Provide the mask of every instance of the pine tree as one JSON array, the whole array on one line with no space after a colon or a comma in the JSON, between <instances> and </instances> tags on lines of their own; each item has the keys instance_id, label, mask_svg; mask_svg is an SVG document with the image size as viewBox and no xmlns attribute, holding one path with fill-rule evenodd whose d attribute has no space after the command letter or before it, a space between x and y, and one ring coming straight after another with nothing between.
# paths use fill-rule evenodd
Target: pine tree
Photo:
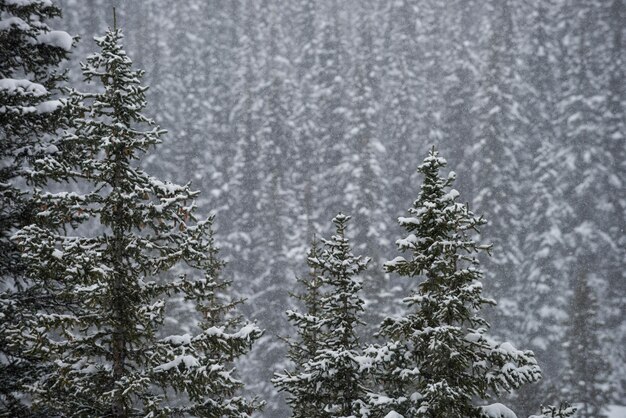
<instances>
[{"instance_id":1,"label":"pine tree","mask_svg":"<svg viewBox=\"0 0 626 418\"><path fill-rule=\"evenodd\" d=\"M564 379L563 395L567 398L580 405L577 416L584 418L597 418L606 417L605 408L609 404L610 393L606 383L609 367L603 356L598 332L601 328L597 315L598 308L593 289L589 284L587 275L581 274L575 283L574 294L570 304L570 309L564 344L567 357Z\"/></svg>"},{"instance_id":2,"label":"pine tree","mask_svg":"<svg viewBox=\"0 0 626 418\"><path fill-rule=\"evenodd\" d=\"M564 307L567 302L566 257L567 250L563 238L566 233L565 223L572 211L564 193L564 185L567 181L565 150L559 143L559 128L552 123L556 118L556 72L553 64L556 51L552 21L555 15L554 3L539 0L528 4L524 11L529 17L529 46L526 52L525 78L529 80L525 86L526 112L533 123L525 126L529 152L534 157L526 163L524 169L523 196L533 196L532 201L526 204L522 217L522 223L525 227L522 244L523 254L528 255L520 260L516 270L516 279L510 289L515 295L509 306L511 312L510 333L512 338L518 337L517 343L526 340L538 359L546 377L540 384L523 388L515 402L518 412L534 410L538 400L546 400L547 386L556 384L551 380L558 377L558 361L546 361L555 357L552 348L562 340L561 318L565 315Z\"/></svg>"},{"instance_id":3,"label":"pine tree","mask_svg":"<svg viewBox=\"0 0 626 418\"><path fill-rule=\"evenodd\" d=\"M121 44L122 32L114 28L95 41L102 51L89 56L82 68L86 83L97 83L99 90L93 93L71 92L72 130L54 141L56 151L36 161L30 177L38 183L77 182L86 193L37 191L34 200L38 210L35 223L20 230L14 237L21 250L35 289L59 303L46 309L36 309L14 331L14 344L25 353L43 356L51 369L29 388L36 408L64 416L161 416L246 417L258 404L235 394L242 384L233 374L231 362L245 353L262 332L252 324L241 326L230 312L234 302L221 302L226 285L218 276L222 264L218 259L212 236L212 218L198 220L194 214L197 192L150 176L135 166L143 153L159 143L163 131L141 113L146 104L144 96L146 88L140 85L141 71L135 71ZM195 304L198 318L194 334L159 336L170 297L181 295ZM167 271L184 264L192 271L173 280L163 276ZM85 230L95 230L94 234L84 235ZM88 223L96 224L97 228L86 228Z\"/></svg>"},{"instance_id":4,"label":"pine tree","mask_svg":"<svg viewBox=\"0 0 626 418\"><path fill-rule=\"evenodd\" d=\"M49 151L46 137L53 134L66 123L62 115L64 103L59 97L61 84L65 79L65 74L58 67L68 56L74 40L65 32L52 30L47 22L60 16L61 10L50 2L32 1L14 1L2 0L0 4L0 416L29 416L25 404L20 400L24 385L33 380L42 370L37 357L27 356L11 347L10 328L19 324L24 314L49 302L35 297L30 284L23 275L24 265L15 244L9 238L14 232L32 221L33 207L28 189L24 187L24 170L28 162Z\"/></svg>"},{"instance_id":5,"label":"pine tree","mask_svg":"<svg viewBox=\"0 0 626 418\"><path fill-rule=\"evenodd\" d=\"M412 294L402 300L408 311L403 317L385 319L378 334L387 340L386 344L370 352L383 371L379 379L383 386L382 396L374 397L373 408L383 413L392 409L406 416L423 417L479 417L483 409L473 404L474 398L486 399L492 394L508 391L540 378L540 372L532 352L516 350L510 343L498 343L486 334L489 324L477 314L481 307L496 304L481 295L483 274L478 267L477 253L490 251L491 246L476 243L470 233L486 222L480 217L476 217L466 206L457 202L459 193L451 187L455 179L453 171L445 179L438 172L447 162L433 149L418 170L425 178L419 195L409 212L411 216L399 218L399 223L408 231L408 236L397 241L398 248L411 254L411 258L398 257L385 264L387 270L415 280L422 275L423 280L414 284Z\"/></svg>"},{"instance_id":6,"label":"pine tree","mask_svg":"<svg viewBox=\"0 0 626 418\"><path fill-rule=\"evenodd\" d=\"M305 364L313 359L320 348L318 335L320 331L320 315L321 287L324 279L319 274L317 265L313 260L317 260L320 252L318 247L318 243L314 240L307 254L307 264L309 268L308 278L298 280L305 289L304 293L298 294L292 294L292 297L301 302L304 308L302 312L295 310L288 310L286 313L290 323L296 327L297 339L286 339L289 346L288 358L293 363L294 367L292 374L300 373L304 368ZM282 375L276 374L273 383L278 387L289 392L290 396L287 400L292 409L292 417L323 417L322 407L319 403L316 395L307 391L305 386L291 385L289 378Z\"/></svg>"},{"instance_id":7,"label":"pine tree","mask_svg":"<svg viewBox=\"0 0 626 418\"><path fill-rule=\"evenodd\" d=\"M274 382L280 389L289 393L291 397L288 402L294 407L294 416L309 417L355 417L362 416L365 404L364 373L360 364L359 342L356 331L357 326L362 323L359 317L363 311L364 302L358 294L361 289L361 285L355 276L365 271L368 260L352 254L349 241L345 235L346 227L350 217L340 213L333 220L337 232L329 240L323 239L324 248L318 256L311 251L308 261L309 265L317 274L322 287L317 316L309 313L305 316L288 313L300 329L299 334L304 338L303 333L313 331L317 333L314 344L311 335L307 339L316 352L307 354L308 360L291 371L276 375Z\"/></svg>"},{"instance_id":8,"label":"pine tree","mask_svg":"<svg viewBox=\"0 0 626 418\"><path fill-rule=\"evenodd\" d=\"M524 166L526 139L520 133L526 122L519 110L523 108L520 102L519 88L518 59L514 52L517 47L515 41L514 2L506 0L490 0L486 5L486 23L490 29L484 41L488 49L485 54L483 71L472 114L477 121L474 134L475 142L472 168L473 206L492 216L492 220L483 230L492 238L497 251L489 262L488 278L499 278L487 282L486 287L490 294L501 299L502 304L494 309L494 313L490 319L507 338L512 338L505 324L512 320L508 317L514 312L504 309L510 296L506 289L513 285L519 263L523 259L521 236L524 227L520 222L523 204L520 184L518 176Z\"/></svg>"}]
</instances>

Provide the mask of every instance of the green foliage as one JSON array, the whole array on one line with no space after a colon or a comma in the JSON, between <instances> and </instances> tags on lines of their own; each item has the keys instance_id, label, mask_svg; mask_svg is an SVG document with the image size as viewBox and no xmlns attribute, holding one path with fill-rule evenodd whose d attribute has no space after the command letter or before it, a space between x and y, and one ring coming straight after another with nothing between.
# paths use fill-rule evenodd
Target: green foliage
<instances>
[{"instance_id":1,"label":"green foliage","mask_svg":"<svg viewBox=\"0 0 626 418\"><path fill-rule=\"evenodd\" d=\"M34 291L55 301L54 306L33 310L13 331L14 345L28 355L40 356L50 370L29 387L35 409L69 417L96 416L158 416L247 417L259 404L236 395L242 384L233 374L231 363L248 350L262 332L251 324L241 326L229 312L234 304L220 301L227 284L218 278L221 267L213 241L212 218L196 219L194 200L198 194L188 187L161 181L136 168L136 163L149 148L159 143L163 131L140 112L146 106L140 71L135 71L121 44L121 30L109 30L104 37L95 39L101 51L89 56L82 69L86 81L98 85L95 93L71 92L72 128L62 137L54 140L54 151L36 161L29 177L36 183L50 186L57 182L76 182L85 193L37 191L33 199L37 211L35 222L19 231L14 237L22 252ZM173 296L181 296L196 306L197 316L193 334L163 335L162 329L167 309ZM185 272L175 279L164 274L178 267Z\"/></svg>"},{"instance_id":2,"label":"green foliage","mask_svg":"<svg viewBox=\"0 0 626 418\"><path fill-rule=\"evenodd\" d=\"M572 416L577 412L577 408L573 407L567 402L563 402L557 407L550 405L541 407L541 416L534 415L528 418L566 418Z\"/></svg>"},{"instance_id":3,"label":"green foliage","mask_svg":"<svg viewBox=\"0 0 626 418\"><path fill-rule=\"evenodd\" d=\"M399 257L385 264L387 270L413 280L413 292L402 300L407 310L404 316L387 318L381 325L379 335L386 340L385 344L370 353L380 368L377 378L383 389L383 396L373 397L373 409L382 414L392 409L406 416L425 417L439 416L478 417L483 412L474 403L475 398L487 399L490 395L511 390L540 378L540 370L531 352L518 350L508 343L498 343L486 334L488 323L477 314L483 306L496 303L482 296L482 275L476 253L489 251L490 246L477 243L471 236L485 221L471 212L466 205L457 202L459 193L451 188L456 176L452 172L446 177L440 176L439 171L447 162L433 149L418 170L424 177L420 193L409 212L409 216L399 218L399 222L408 232L407 237L396 242L400 250L410 254L411 258Z\"/></svg>"},{"instance_id":4,"label":"green foliage","mask_svg":"<svg viewBox=\"0 0 626 418\"><path fill-rule=\"evenodd\" d=\"M52 30L47 22L60 16L60 9L51 3L43 2L28 2L0 1L0 225L0 416L15 417L27 417L32 413L24 402L24 385L29 384L45 371L37 356L29 356L16 349L12 343L11 328L18 327L31 310L50 304L50 299L36 297L29 282L23 275L24 265L15 244L9 239L16 230L32 222L33 208L28 188L24 186L24 168L29 162L48 151L46 136L53 134L65 125L66 119L61 115L64 105L63 100L58 100L60 85L65 79L64 73L57 68L69 56L72 40L68 33Z\"/></svg>"},{"instance_id":5,"label":"green foliage","mask_svg":"<svg viewBox=\"0 0 626 418\"><path fill-rule=\"evenodd\" d=\"M353 255L345 232L349 216L338 214L333 220L337 232L330 240L323 239L324 248L320 252L314 244L307 259L312 272L311 279L307 284L308 292L305 301L306 313L288 312L288 317L297 327L301 342L308 350L292 350L291 358L295 364L295 368L276 375L272 382L282 391L289 393L288 403L293 407L293 417L341 417L362 416L365 405L365 390L363 386L365 373L360 364L359 342L356 331L363 309L364 302L359 295L361 284L355 277L364 271L369 260ZM292 347L298 342L292 342Z\"/></svg>"}]
</instances>

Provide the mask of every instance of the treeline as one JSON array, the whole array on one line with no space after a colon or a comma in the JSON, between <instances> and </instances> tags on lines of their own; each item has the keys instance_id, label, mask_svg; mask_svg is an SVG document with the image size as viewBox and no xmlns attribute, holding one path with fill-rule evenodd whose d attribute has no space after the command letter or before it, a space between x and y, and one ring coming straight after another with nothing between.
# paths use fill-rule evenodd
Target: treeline
<instances>
[{"instance_id":1,"label":"treeline","mask_svg":"<svg viewBox=\"0 0 626 418\"><path fill-rule=\"evenodd\" d=\"M623 2L440 2L436 1L362 2L191 2L176 9L158 0L123 4L119 19L128 29L128 45L142 68L148 68L150 111L173 135L141 164L146 170L182 183L189 180L206 193L195 199L203 211L215 210L220 218L217 237L229 262L226 277L234 277L235 299L249 298L242 310L266 329L252 355L241 362L250 391L270 401L265 410L272 416L287 415L269 381L275 371L286 367L282 337L292 333L282 312L292 304L285 290L294 287L296 272L302 271L306 244L314 233L328 233L328 215L342 211L355 216L352 231L358 251L373 258L363 275L368 327L360 331L366 341L387 314L404 312L400 305L388 303L408 295L410 286L383 274L382 263L392 258L393 221L410 202L413 170L428 144L437 144L463 174L458 188L473 199L471 207L492 220L482 231L495 243L494 257L488 262L486 292L501 303L486 313L499 336L533 350L545 372L543 382L517 394L514 409L529 412L564 388L574 392L576 384L565 383L570 370L601 370L594 385L583 380L582 388L609 388L614 400L623 399L623 324L624 179L622 33L624 26ZM104 1L78 2L61 1L65 14L63 26L84 35L74 54L81 61L91 52L90 35L100 34L111 21L111 9ZM10 184L18 171L3 170L3 194L15 200L3 201L3 245L13 249L15 227L32 224L32 203ZM35 57L66 53L48 43L30 43L28 53L7 42L20 33L19 21L2 25L3 58L16 52ZM55 101L46 99L47 104L20 121L33 120L27 135L2 127L15 138L41 138L46 110L60 111ZM182 296L164 326L174 329L197 326L192 307ZM602 344L568 345L569 355L553 348L585 329L599 332ZM33 68L13 70L8 58L1 77L21 80ZM16 149L2 155L34 158L23 143L5 142ZM585 365L592 349L608 360L609 366ZM14 252L7 251L7 271L22 271ZM73 115L61 112L48 122L60 126L73 120ZM6 10L29 9L35 2L6 2ZM54 92L47 75L38 70L35 81ZM594 319L581 305L593 311L595 298L603 300ZM4 104L14 100L10 87L2 90ZM77 71L71 72L72 84L81 89ZM35 91L27 93L30 101L46 98ZM84 178L73 190L90 190ZM84 230L101 231L89 220ZM171 278L187 271L175 266ZM38 152L55 149L29 144ZM584 304L569 308L574 297ZM576 331L564 326L576 322Z\"/></svg>"},{"instance_id":2,"label":"treeline","mask_svg":"<svg viewBox=\"0 0 626 418\"><path fill-rule=\"evenodd\" d=\"M602 380L612 388L614 402L624 398L624 277L625 179L623 40L625 17L623 1L441 1L437 0L365 1L193 1L174 9L159 0L124 5L122 19L130 30L128 44L148 73L153 114L174 135L144 166L181 182L192 179L196 187L209 193L198 204L203 208L226 214L216 231L236 291L250 302L243 310L268 330L247 364L254 390L273 400L274 388L267 384L274 368L283 368L284 348L274 337L290 333L282 312L292 304L281 289L293 287L304 263L305 245L314 233L329 233L328 215L342 211L355 217L353 232L359 251L372 257L372 268L365 272L364 297L371 308L366 319L370 336L386 314L401 313L385 301L408 290L382 273L382 263L393 256L390 249L397 236L393 221L409 203L421 152L435 143L462 174L458 187L470 200L472 209L485 214L491 222L482 231L495 245L494 257L487 260L486 293L501 303L485 314L502 338L533 349L547 374L536 393L521 393L515 404L529 413L535 403L524 400L554 392L568 366L558 347L565 336L573 293L587 280L598 300L598 328L602 338L601 351L610 364ZM111 12L105 1L81 2L67 0L67 24L87 38L106 27ZM274 416L287 414L272 408Z\"/></svg>"},{"instance_id":3,"label":"treeline","mask_svg":"<svg viewBox=\"0 0 626 418\"><path fill-rule=\"evenodd\" d=\"M122 32L115 27L95 39L99 51L88 56L81 70L89 91L69 90L64 98L54 68L71 49L73 40L66 32L51 30L44 22L58 14L58 9L49 3L24 1L2 5L2 23L8 28L14 59L6 74L27 78L2 78L0 85L8 106L3 108L7 165L4 202L9 226L5 231L3 287L0 300L3 386L2 416L116 417L163 416L245 417L264 406L261 401L240 396L243 383L234 375L233 361L246 353L263 332L231 312L239 302L227 297L228 282L220 278L221 265L213 240L212 219L195 216L197 191L150 176L137 166L146 153L159 144L164 131L141 112L146 105L141 71L135 70L122 45ZM483 297L477 252L491 250L470 237L485 221L456 201L460 194L451 187L456 175L441 176L439 171L447 162L433 149L418 169L424 176L423 187L408 216L399 220L410 235L396 243L410 258L398 257L385 264L385 269L411 278L425 276L402 301L408 308L403 317L387 317L380 327L380 336L387 342L362 348L356 330L365 307L358 278L370 260L353 255L346 231L350 217L339 213L333 220L337 233L308 252L311 278L303 280L305 312L288 311L288 315L298 328L298 338L289 340L293 368L275 376L274 385L289 393L294 417L341 417L426 416L498 416L512 411L499 403L480 407L473 402L538 381L542 375L532 352L516 350L510 343L499 343L486 335L488 324L478 313L482 306L496 303ZM165 325L181 297L189 304L188 333L171 333ZM584 404L597 415L604 399L593 399ZM18 177L34 187L28 191L11 183ZM185 267L177 279L164 274Z\"/></svg>"}]
</instances>

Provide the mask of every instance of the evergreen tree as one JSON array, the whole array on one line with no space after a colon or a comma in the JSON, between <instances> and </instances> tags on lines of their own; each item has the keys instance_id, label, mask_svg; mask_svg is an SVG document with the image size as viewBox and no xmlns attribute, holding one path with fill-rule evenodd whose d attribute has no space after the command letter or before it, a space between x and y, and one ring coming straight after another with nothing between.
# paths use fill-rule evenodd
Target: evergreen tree
<instances>
[{"instance_id":1,"label":"evergreen tree","mask_svg":"<svg viewBox=\"0 0 626 418\"><path fill-rule=\"evenodd\" d=\"M525 85L524 97L527 105L524 110L532 123L524 126L529 154L533 157L524 165L522 189L523 196L534 196L525 206L522 216L523 233L522 250L526 256L520 260L515 272L515 280L509 289L516 297L509 300L510 319L507 323L510 337L517 343L526 342L536 355L545 377L538 385L527 386L516 392L515 399L511 401L518 413L534 411L538 401L549 402L556 393L548 387L555 387L561 368L558 350L553 350L562 340L563 335L561 323L566 314L565 309L568 297L567 264L567 246L564 239L567 232L566 222L572 212L564 191L568 176L566 148L559 143L560 131L553 121L557 118L555 102L557 98L556 70L552 64L555 60L556 51L554 34L556 29L552 25L556 9L553 3L540 0L527 3L525 11L530 21L528 25L528 42L523 76L529 81Z\"/></svg>"},{"instance_id":2,"label":"evergreen tree","mask_svg":"<svg viewBox=\"0 0 626 418\"><path fill-rule=\"evenodd\" d=\"M519 263L523 258L521 238L523 227L520 222L522 215L521 184L517 176L524 164L526 140L519 132L525 123L521 110L519 91L518 57L513 53L516 49L513 10L513 2L506 0L491 0L486 3L485 23L489 29L484 40L487 50L483 58L484 66L472 113L477 121L475 126L471 176L472 180L473 205L479 210L493 216L492 220L484 229L484 233L491 236L498 251L488 262L489 270L487 274L490 279L499 278L486 283L487 291L503 302L494 309L490 319L507 339L513 338L505 324L511 321L510 315L516 312L506 309L510 295L506 290L513 285Z\"/></svg>"},{"instance_id":3,"label":"evergreen tree","mask_svg":"<svg viewBox=\"0 0 626 418\"><path fill-rule=\"evenodd\" d=\"M480 417L483 409L473 404L475 398L486 399L491 395L510 390L540 378L540 372L532 352L516 350L510 343L498 343L485 334L489 325L477 313L484 305L494 305L495 301L482 297L482 274L478 267L477 252L489 252L490 246L478 244L469 234L486 222L480 217L476 217L466 206L457 202L459 193L451 187L455 179L453 171L445 179L438 172L447 162L433 149L418 170L425 178L419 195L409 212L411 216L399 218L399 223L408 231L408 236L397 241L398 248L411 254L411 258L398 257L385 264L387 270L414 279L422 275L424 279L414 286L411 295L403 299L408 311L404 316L384 319L379 335L387 339L387 343L371 354L384 372L379 380L383 385L382 396L373 397L375 409L383 413L392 409L406 416L423 417Z\"/></svg>"},{"instance_id":4,"label":"evergreen tree","mask_svg":"<svg viewBox=\"0 0 626 418\"><path fill-rule=\"evenodd\" d=\"M319 255L318 243L314 240L307 254L307 264L309 268L308 278L298 280L305 289L304 293L298 294L292 294L292 297L301 302L304 308L302 312L295 310L290 310L286 312L288 320L296 327L297 339L286 339L289 346L288 358L294 365L293 374L302 372L306 363L313 359L320 348L318 334L320 334L320 315L321 287L324 279L319 275L318 265L311 260L317 260ZM273 382L277 387L282 388L290 393L287 401L291 407L293 417L324 417L322 407L316 394L307 391L305 386L297 385L293 386L281 375L276 374Z\"/></svg>"},{"instance_id":5,"label":"evergreen tree","mask_svg":"<svg viewBox=\"0 0 626 418\"><path fill-rule=\"evenodd\" d=\"M274 382L278 387L291 395L289 402L294 408L294 413L303 413L302 417L318 416L323 417L354 417L363 416L365 405L365 390L363 386L364 374L360 364L359 342L355 328L362 322L359 318L363 311L363 301L358 294L362 286L355 277L364 271L369 260L352 254L349 241L344 234L350 217L340 213L332 220L336 227L336 234L329 240L323 239L324 248L318 256L311 252L308 265L318 273L323 293L320 299L317 316L309 314L305 317L289 313L300 329L299 334L312 331L317 332L314 345L311 337L306 337L316 352L306 354L311 357L303 364L297 364L295 369L276 375Z\"/></svg>"},{"instance_id":6,"label":"evergreen tree","mask_svg":"<svg viewBox=\"0 0 626 418\"><path fill-rule=\"evenodd\" d=\"M580 275L576 281L573 298L570 304L570 309L564 344L567 357L564 379L563 395L580 406L577 417L586 418L597 418L606 417L605 408L609 404L610 393L606 384L609 367L602 354L598 332L601 328L597 315L598 308L593 289L588 282L588 276Z\"/></svg>"},{"instance_id":7,"label":"evergreen tree","mask_svg":"<svg viewBox=\"0 0 626 418\"><path fill-rule=\"evenodd\" d=\"M20 230L14 237L21 250L35 289L58 302L55 306L35 310L13 330L13 344L25 353L41 356L49 362L49 371L29 387L35 408L63 416L162 416L247 417L258 405L235 394L242 384L234 375L230 362L245 353L262 332L252 324L241 327L230 312L234 302L220 302L226 283L217 278L221 267L212 238L212 219L196 220L194 200L198 194L188 187L161 181L136 168L136 163L149 148L159 143L163 131L142 113L146 88L140 85L141 71L135 71L121 44L122 32L114 28L95 40L101 51L90 56L82 67L86 83L98 83L99 91L92 93L72 93L72 130L54 142L56 151L36 161L30 176L36 183L76 181L87 193L38 191L33 199L38 210L35 223ZM179 294L195 304L199 319L195 334L159 336L169 298ZM195 270L174 280L162 276L179 264ZM89 222L97 225L96 232L86 236L82 233Z\"/></svg>"},{"instance_id":8,"label":"evergreen tree","mask_svg":"<svg viewBox=\"0 0 626 418\"><path fill-rule=\"evenodd\" d=\"M25 406L20 400L24 385L32 381L42 369L37 356L27 356L12 347L10 329L22 321L22 315L49 302L35 297L30 284L23 275L24 265L19 256L19 252L10 237L16 230L32 222L33 206L28 189L24 187L24 170L28 162L49 151L46 137L53 134L66 123L61 114L65 103L58 99L60 84L66 77L57 67L67 58L74 40L65 32L52 30L47 22L60 16L61 10L50 2L1 0L0 5L0 416L29 416Z\"/></svg>"},{"instance_id":9,"label":"evergreen tree","mask_svg":"<svg viewBox=\"0 0 626 418\"><path fill-rule=\"evenodd\" d=\"M604 119L601 126L604 130L603 146L608 152L604 155L613 159L609 163L604 160L602 164L611 168L604 172L602 189L605 196L596 214L599 218L599 224L603 226L610 237L609 244L603 248L602 266L605 271L607 295L603 310L607 311L605 321L610 339L606 345L609 350L608 356L611 364L611 381L615 387L613 398L616 403L626 398L626 354L623 349L626 344L626 325L624 318L626 311L626 273L623 267L623 256L626 252L626 216L626 202L623 191L626 180L626 148L624 144L626 137L626 96L624 43L624 29L626 25L626 3L622 0L615 0L604 3L603 17L607 28L607 38L612 41L605 43L606 51L604 55L606 60L603 66L606 70L605 81L606 98L603 111Z\"/></svg>"}]
</instances>

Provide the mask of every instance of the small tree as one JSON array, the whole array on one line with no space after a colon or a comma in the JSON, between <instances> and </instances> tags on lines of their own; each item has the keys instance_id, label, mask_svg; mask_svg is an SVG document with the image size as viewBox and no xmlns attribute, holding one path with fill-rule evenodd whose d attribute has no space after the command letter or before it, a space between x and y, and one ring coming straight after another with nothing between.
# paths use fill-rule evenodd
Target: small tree
<instances>
[{"instance_id":1,"label":"small tree","mask_svg":"<svg viewBox=\"0 0 626 418\"><path fill-rule=\"evenodd\" d=\"M34 406L55 416L167 416L246 417L258 405L235 394L242 385L233 375L229 364L248 350L262 332L253 325L237 327L227 314L233 303L220 304L218 296L227 284L217 279L221 267L212 238L212 219L196 220L193 201L197 194L188 187L161 181L135 167L142 153L158 143L163 132L140 112L145 106L144 87L140 85L141 72L132 70L132 63L121 47L122 33L116 29L95 40L102 51L90 56L82 67L85 80L100 84L96 93L72 93L73 128L54 143L56 151L36 161L31 177L35 182L78 181L86 193L52 193L40 191L35 195L36 223L22 229L15 235L35 288L57 301L57 305L36 310L14 332L14 345L25 353L44 357L51 369L30 387ZM168 302L176 294L194 302L200 317L196 334L159 336ZM162 276L177 265L186 265L195 272L172 280Z\"/></svg>"},{"instance_id":2,"label":"small tree","mask_svg":"<svg viewBox=\"0 0 626 418\"><path fill-rule=\"evenodd\" d=\"M469 234L486 222L471 212L467 206L456 202L460 194L451 187L455 179L453 172L444 178L438 172L447 162L433 149L417 170L425 176L420 193L409 212L410 216L399 218L399 223L408 231L408 236L397 241L398 249L409 252L411 258L398 257L386 264L386 269L416 281L412 294L402 300L408 311L403 317L385 319L380 328L380 336L387 339L387 343L374 352L382 371L379 380L383 386L383 396L373 397L373 408L382 414L391 409L410 417L479 417L484 412L481 407L474 405L474 398L486 399L491 395L540 379L540 370L531 352L518 350L508 343L498 343L486 335L488 323L477 314L483 305L495 305L494 301L482 297L482 276L476 256L479 251L487 252L492 247L478 244Z\"/></svg>"},{"instance_id":3,"label":"small tree","mask_svg":"<svg viewBox=\"0 0 626 418\"><path fill-rule=\"evenodd\" d=\"M33 208L28 188L24 187L24 169L29 160L48 151L46 137L64 125L65 120L60 116L64 102L58 98L61 83L65 78L63 72L58 69L59 64L68 57L73 41L67 33L51 29L47 22L60 16L60 9L50 2L36 1L0 1L0 416L27 416L31 413L22 401L24 385L29 383L43 371L37 358L30 357L12 349L10 330L22 321L22 315L49 301L36 296L23 274L24 267L15 244L10 239L16 230L32 222Z\"/></svg>"},{"instance_id":4,"label":"small tree","mask_svg":"<svg viewBox=\"0 0 626 418\"><path fill-rule=\"evenodd\" d=\"M600 342L598 332L602 328L597 318L597 302L595 298L593 288L589 285L587 275L582 273L576 281L568 319L565 337L566 365L563 386L563 396L580 405L577 416L581 418L598 418L605 417L606 407L610 399L607 377L609 367L601 351Z\"/></svg>"},{"instance_id":5,"label":"small tree","mask_svg":"<svg viewBox=\"0 0 626 418\"><path fill-rule=\"evenodd\" d=\"M299 385L292 377L304 370L305 364L314 358L319 350L319 336L321 332L320 314L321 290L323 279L319 274L318 265L311 260L317 260L320 252L318 244L314 239L307 254L307 264L309 268L308 277L297 280L304 288L304 292L299 294L292 294L293 297L302 303L304 310L300 312L296 310L287 310L286 314L289 320L296 328L297 339L286 339L289 349L288 357L294 365L294 369L286 375L275 374L275 378L271 381L280 389L289 393L287 400L292 409L293 417L323 417L322 407L316 394L308 392L307 385Z\"/></svg>"},{"instance_id":6,"label":"small tree","mask_svg":"<svg viewBox=\"0 0 626 418\"><path fill-rule=\"evenodd\" d=\"M363 386L364 372L360 364L359 342L355 328L361 323L360 315L363 311L364 302L358 294L362 285L356 280L356 276L365 270L369 260L352 254L349 242L345 235L346 226L350 217L339 213L333 220L336 227L336 234L329 240L323 239L324 248L318 256L312 251L308 259L309 266L316 272L323 287L317 315L287 313L300 329L300 336L307 329L316 333L315 343L311 344L313 339L308 337L309 343L316 351L306 355L311 357L293 370L276 375L274 382L280 390L288 392L291 396L288 401L293 408L295 417L351 417L362 416L365 405L365 390Z\"/></svg>"}]
</instances>

